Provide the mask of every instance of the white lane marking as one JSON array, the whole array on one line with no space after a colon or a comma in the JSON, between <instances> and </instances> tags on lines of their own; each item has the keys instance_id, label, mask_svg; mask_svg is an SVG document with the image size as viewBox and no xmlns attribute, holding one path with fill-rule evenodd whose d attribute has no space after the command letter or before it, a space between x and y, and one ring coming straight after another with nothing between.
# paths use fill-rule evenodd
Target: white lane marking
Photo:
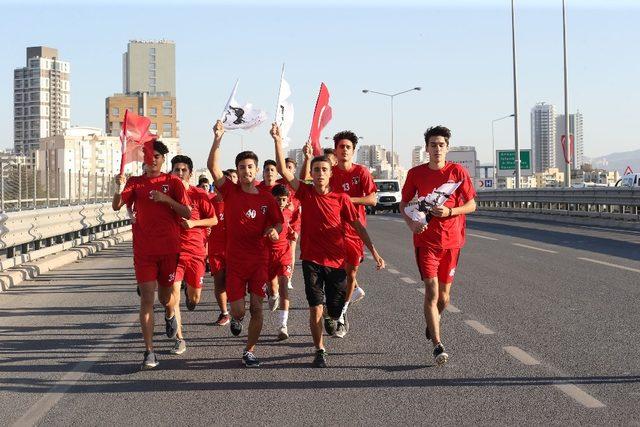
<instances>
[{"instance_id":1,"label":"white lane marking","mask_svg":"<svg viewBox=\"0 0 640 427\"><path fill-rule=\"evenodd\" d=\"M472 233L467 233L467 235L474 237L490 240L495 241L499 240L496 238L490 237L488 236L480 235Z\"/></svg>"},{"instance_id":2,"label":"white lane marking","mask_svg":"<svg viewBox=\"0 0 640 427\"><path fill-rule=\"evenodd\" d=\"M602 408L607 406L601 402L590 395L575 385L573 384L555 384L554 386L567 395L576 401L580 404L588 408Z\"/></svg>"},{"instance_id":3,"label":"white lane marking","mask_svg":"<svg viewBox=\"0 0 640 427\"><path fill-rule=\"evenodd\" d=\"M506 346L502 348L509 354L521 362L526 365L539 365L540 363L539 361L531 356L526 352L518 347L512 346Z\"/></svg>"},{"instance_id":4,"label":"white lane marking","mask_svg":"<svg viewBox=\"0 0 640 427\"><path fill-rule=\"evenodd\" d=\"M599 264L608 266L624 270L640 273L640 269L637 269L620 265L598 260L587 258L579 257L577 258L581 260Z\"/></svg>"},{"instance_id":5,"label":"white lane marking","mask_svg":"<svg viewBox=\"0 0 640 427\"><path fill-rule=\"evenodd\" d=\"M512 243L512 245L525 248L539 251L544 252L557 254L559 252L551 250L537 247L524 244L516 243Z\"/></svg>"},{"instance_id":6,"label":"white lane marking","mask_svg":"<svg viewBox=\"0 0 640 427\"><path fill-rule=\"evenodd\" d=\"M112 330L113 337L107 340L102 344L107 346L100 350L96 350L90 353L81 361L75 365L51 388L35 403L24 413L22 417L15 421L14 426L36 425L60 400L70 388L74 386L91 368L94 364L104 358L111 349L112 346L122 339L122 336L135 326L135 322L139 315L135 314L125 319L125 326L121 326Z\"/></svg>"},{"instance_id":7,"label":"white lane marking","mask_svg":"<svg viewBox=\"0 0 640 427\"><path fill-rule=\"evenodd\" d=\"M449 304L445 309L450 312L453 313L459 313L462 311L456 307L452 304Z\"/></svg>"},{"instance_id":8,"label":"white lane marking","mask_svg":"<svg viewBox=\"0 0 640 427\"><path fill-rule=\"evenodd\" d=\"M397 270L390 268L385 269L390 273L396 275L401 273Z\"/></svg>"},{"instance_id":9,"label":"white lane marking","mask_svg":"<svg viewBox=\"0 0 640 427\"><path fill-rule=\"evenodd\" d=\"M479 322L474 320L465 320L465 323L479 333L485 335L495 334L496 333Z\"/></svg>"},{"instance_id":10,"label":"white lane marking","mask_svg":"<svg viewBox=\"0 0 640 427\"><path fill-rule=\"evenodd\" d=\"M373 260L373 256L368 254L364 256L366 257L365 258L369 260Z\"/></svg>"},{"instance_id":11,"label":"white lane marking","mask_svg":"<svg viewBox=\"0 0 640 427\"><path fill-rule=\"evenodd\" d=\"M401 223L405 223L405 221L400 219L396 219L392 221L395 221L393 222Z\"/></svg>"},{"instance_id":12,"label":"white lane marking","mask_svg":"<svg viewBox=\"0 0 640 427\"><path fill-rule=\"evenodd\" d=\"M640 234L640 232L631 230L624 230L620 229L608 228L592 226L578 226L581 228L596 230L616 232L626 234Z\"/></svg>"},{"instance_id":13,"label":"white lane marking","mask_svg":"<svg viewBox=\"0 0 640 427\"><path fill-rule=\"evenodd\" d=\"M402 277L399 279L408 284L415 284L418 283L414 280L408 277Z\"/></svg>"},{"instance_id":14,"label":"white lane marking","mask_svg":"<svg viewBox=\"0 0 640 427\"><path fill-rule=\"evenodd\" d=\"M424 295L426 293L424 288L417 288L416 290Z\"/></svg>"}]
</instances>

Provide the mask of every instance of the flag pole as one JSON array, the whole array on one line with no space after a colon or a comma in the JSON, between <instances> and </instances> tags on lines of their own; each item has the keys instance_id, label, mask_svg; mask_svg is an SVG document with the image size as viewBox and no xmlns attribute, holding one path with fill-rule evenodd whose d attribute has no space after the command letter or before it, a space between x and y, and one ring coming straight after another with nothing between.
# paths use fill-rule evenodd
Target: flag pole
<instances>
[{"instance_id":1,"label":"flag pole","mask_svg":"<svg viewBox=\"0 0 640 427\"><path fill-rule=\"evenodd\" d=\"M282 83L284 75L285 67L285 63L282 64L281 77L278 92L277 99L277 103L275 112L274 117L274 121L277 125L277 118L279 113L280 101L280 96L282 87Z\"/></svg>"},{"instance_id":2,"label":"flag pole","mask_svg":"<svg viewBox=\"0 0 640 427\"><path fill-rule=\"evenodd\" d=\"M127 121L128 109L125 109L124 120L122 129L121 144L121 157L120 174L121 176L124 172L125 160L125 155L127 146L127 142L126 127Z\"/></svg>"},{"instance_id":3,"label":"flag pole","mask_svg":"<svg viewBox=\"0 0 640 427\"><path fill-rule=\"evenodd\" d=\"M225 114L229 107L231 101L235 95L239 81L239 77L236 81L232 91L226 104L221 114L221 119L220 117L221 122L225 117Z\"/></svg>"}]
</instances>

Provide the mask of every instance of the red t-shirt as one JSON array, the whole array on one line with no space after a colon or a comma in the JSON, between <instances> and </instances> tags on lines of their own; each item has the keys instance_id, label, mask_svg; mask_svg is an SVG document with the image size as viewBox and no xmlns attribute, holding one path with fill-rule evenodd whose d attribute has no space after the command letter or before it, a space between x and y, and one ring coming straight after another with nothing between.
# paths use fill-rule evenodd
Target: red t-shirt
<instances>
[{"instance_id":1,"label":"red t-shirt","mask_svg":"<svg viewBox=\"0 0 640 427\"><path fill-rule=\"evenodd\" d=\"M266 192L271 193L272 189L276 186L274 185L267 185L266 186L265 181L263 181L256 185L256 188Z\"/></svg>"},{"instance_id":2,"label":"red t-shirt","mask_svg":"<svg viewBox=\"0 0 640 427\"><path fill-rule=\"evenodd\" d=\"M173 175L162 173L156 177L149 177L145 175L132 177L129 178L122 193L122 200L128 206L134 205L136 224L133 228L133 245L134 255L168 255L180 252L180 232L179 217L167 204L153 201L150 197L150 192L154 190L164 193L182 205L190 205L186 190L181 180Z\"/></svg>"},{"instance_id":3,"label":"red t-shirt","mask_svg":"<svg viewBox=\"0 0 640 427\"><path fill-rule=\"evenodd\" d=\"M206 231L206 227L194 227L190 229L185 229L181 227L181 252L195 257L202 258L206 255L206 248L205 243L207 238ZM195 186L191 186L186 190L190 200L191 212L190 220L200 220L215 217L216 213L213 206L210 201L208 193L204 190Z\"/></svg>"},{"instance_id":4,"label":"red t-shirt","mask_svg":"<svg viewBox=\"0 0 640 427\"><path fill-rule=\"evenodd\" d=\"M224 198L225 206L225 218L227 233L226 260L245 260L251 262L268 257L268 249L267 240L264 236L265 228L283 223L283 216L273 196L269 193L259 190L257 194L245 193L239 184L233 184L230 180L226 179L219 189Z\"/></svg>"},{"instance_id":5,"label":"red t-shirt","mask_svg":"<svg viewBox=\"0 0 640 427\"><path fill-rule=\"evenodd\" d=\"M443 168L439 170L430 169L426 163L410 169L402 190L402 200L406 203L410 202L415 196L422 197L426 196L443 184L450 182L463 182L443 205L452 208L463 205L477 196L471 179L466 169L459 164L447 162ZM465 215L458 215L451 217L431 217L426 230L419 234L413 234L414 247L431 247L447 249L461 248L465 242Z\"/></svg>"},{"instance_id":6,"label":"red t-shirt","mask_svg":"<svg viewBox=\"0 0 640 427\"><path fill-rule=\"evenodd\" d=\"M332 175L330 181L330 185L333 192L344 193L351 197L363 197L368 195L377 191L377 188L371 174L367 168L358 164L353 164L349 170L344 170L337 166L332 168ZM360 221L366 227L366 215L365 206L358 204L356 207ZM345 232L348 238L355 239L359 239L358 235L350 224L345 225Z\"/></svg>"},{"instance_id":7,"label":"red t-shirt","mask_svg":"<svg viewBox=\"0 0 640 427\"><path fill-rule=\"evenodd\" d=\"M218 218L218 223L214 226L211 227L208 242L208 250L209 254L224 254L226 249L226 227L224 217L224 201L218 201L218 193L209 193L210 202L213 206Z\"/></svg>"},{"instance_id":8,"label":"red t-shirt","mask_svg":"<svg viewBox=\"0 0 640 427\"><path fill-rule=\"evenodd\" d=\"M282 224L282 230L279 235L279 240L275 242L268 240L271 252L279 254L290 250L290 245L289 238L291 233L291 229L290 225L294 212L287 207L281 211L283 216L284 221Z\"/></svg>"},{"instance_id":9,"label":"red t-shirt","mask_svg":"<svg viewBox=\"0 0 640 427\"><path fill-rule=\"evenodd\" d=\"M291 223L291 227L295 232L299 234L301 225L300 207L300 203L299 199L295 195L295 191L288 181L284 178L277 179L277 183L285 186L288 190L290 194L289 198L293 209L298 212L292 219Z\"/></svg>"},{"instance_id":10,"label":"red t-shirt","mask_svg":"<svg viewBox=\"0 0 640 427\"><path fill-rule=\"evenodd\" d=\"M330 192L324 195L319 194L312 185L301 182L295 196L300 200L302 210L301 253L301 259L331 268L342 268L344 260L344 229L346 223L350 223L358 219L358 213L355 207L346 194L342 193Z\"/></svg>"}]
</instances>

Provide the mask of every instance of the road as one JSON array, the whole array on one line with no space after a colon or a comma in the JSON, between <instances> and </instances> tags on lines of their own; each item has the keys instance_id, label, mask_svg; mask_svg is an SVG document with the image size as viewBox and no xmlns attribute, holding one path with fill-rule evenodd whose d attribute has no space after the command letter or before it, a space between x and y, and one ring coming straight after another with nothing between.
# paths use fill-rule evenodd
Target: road
<instances>
[{"instance_id":1,"label":"road","mask_svg":"<svg viewBox=\"0 0 640 427\"><path fill-rule=\"evenodd\" d=\"M312 347L300 268L294 272L293 310L290 315L290 340L276 342L275 315L266 314L264 335L256 352L263 365L258 369L246 369L239 364L245 336L231 337L228 328L215 327L210 277L204 303L184 316L188 351L179 357L170 354L159 307L156 318L156 343L161 365L154 371L138 372L143 348L137 321L138 300L135 291L130 244L123 244L39 277L0 295L0 419L7 425L116 425L305 424L329 425L376 424L640 424L640 305L640 232L474 217L469 218L467 238L452 290L452 305L443 317L443 340L451 357L446 367L435 367L431 355L431 345L424 342L423 291L414 261L409 232L398 216L369 216L369 230L389 268L377 273L370 259L362 267L360 281L368 296L350 309L351 332L343 339L327 339L328 369L311 369Z\"/></svg>"}]
</instances>

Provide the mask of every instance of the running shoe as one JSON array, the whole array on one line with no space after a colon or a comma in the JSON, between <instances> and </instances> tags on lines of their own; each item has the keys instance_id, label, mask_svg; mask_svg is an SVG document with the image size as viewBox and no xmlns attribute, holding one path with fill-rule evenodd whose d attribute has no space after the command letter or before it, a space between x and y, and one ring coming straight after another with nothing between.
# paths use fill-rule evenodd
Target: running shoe
<instances>
[{"instance_id":1,"label":"running shoe","mask_svg":"<svg viewBox=\"0 0 640 427\"><path fill-rule=\"evenodd\" d=\"M167 337L171 339L175 339L177 335L178 327L178 323L175 315L170 318L170 319L165 316L166 332Z\"/></svg>"},{"instance_id":2,"label":"running shoe","mask_svg":"<svg viewBox=\"0 0 640 427\"><path fill-rule=\"evenodd\" d=\"M189 311L194 311L196 307L197 304L193 303L189 298L187 290L187 287L185 287L184 290L185 298L185 302L186 306Z\"/></svg>"},{"instance_id":3,"label":"running shoe","mask_svg":"<svg viewBox=\"0 0 640 427\"><path fill-rule=\"evenodd\" d=\"M159 363L156 356L154 352L152 351L147 350L144 354L143 362L141 368L143 370L147 370L155 368Z\"/></svg>"},{"instance_id":4,"label":"running shoe","mask_svg":"<svg viewBox=\"0 0 640 427\"><path fill-rule=\"evenodd\" d=\"M173 348L170 350L172 354L174 354L178 355L183 354L186 350L186 343L184 339L176 338Z\"/></svg>"},{"instance_id":5,"label":"running shoe","mask_svg":"<svg viewBox=\"0 0 640 427\"><path fill-rule=\"evenodd\" d=\"M336 321L330 317L325 315L324 320L324 326L325 330L328 335L333 336L335 333L337 328Z\"/></svg>"},{"instance_id":6,"label":"running shoe","mask_svg":"<svg viewBox=\"0 0 640 427\"><path fill-rule=\"evenodd\" d=\"M259 361L253 353L248 351L245 351L242 358L242 361L246 368L247 367L257 367L261 366Z\"/></svg>"},{"instance_id":7,"label":"running shoe","mask_svg":"<svg viewBox=\"0 0 640 427\"><path fill-rule=\"evenodd\" d=\"M435 361L437 365L441 366L447 363L449 356L445 351L445 349L441 342L434 347L433 354Z\"/></svg>"},{"instance_id":8,"label":"running shoe","mask_svg":"<svg viewBox=\"0 0 640 427\"><path fill-rule=\"evenodd\" d=\"M289 290L294 289L292 285L292 282L290 278L288 280L287 287Z\"/></svg>"},{"instance_id":9,"label":"running shoe","mask_svg":"<svg viewBox=\"0 0 640 427\"><path fill-rule=\"evenodd\" d=\"M273 296L269 296L268 299L269 310L273 312L277 310L278 306L279 306L280 300L279 294L274 294Z\"/></svg>"},{"instance_id":10,"label":"running shoe","mask_svg":"<svg viewBox=\"0 0 640 427\"><path fill-rule=\"evenodd\" d=\"M217 326L226 326L230 321L230 316L227 314L221 313L218 318L216 322L214 322L214 325Z\"/></svg>"},{"instance_id":11,"label":"running shoe","mask_svg":"<svg viewBox=\"0 0 640 427\"><path fill-rule=\"evenodd\" d=\"M280 326L278 330L278 341L282 341L287 339L289 338L288 329L286 325L282 325L284 326Z\"/></svg>"},{"instance_id":12,"label":"running shoe","mask_svg":"<svg viewBox=\"0 0 640 427\"><path fill-rule=\"evenodd\" d=\"M327 358L327 354L325 350L324 349L320 349L316 351L315 356L313 362L313 366L317 368L324 368L328 365L326 364Z\"/></svg>"},{"instance_id":13,"label":"running shoe","mask_svg":"<svg viewBox=\"0 0 640 427\"><path fill-rule=\"evenodd\" d=\"M358 302L364 298L365 297L365 293L364 291L361 287L357 286L352 294L351 298L350 303L354 303Z\"/></svg>"},{"instance_id":14,"label":"running shoe","mask_svg":"<svg viewBox=\"0 0 640 427\"><path fill-rule=\"evenodd\" d=\"M232 318L230 322L230 330L233 335L236 336L240 335L242 331L242 323L236 319Z\"/></svg>"},{"instance_id":15,"label":"running shoe","mask_svg":"<svg viewBox=\"0 0 640 427\"><path fill-rule=\"evenodd\" d=\"M337 321L337 325L334 336L339 338L343 338L348 332L349 328L349 323L347 317L347 313L343 313L340 319Z\"/></svg>"}]
</instances>

